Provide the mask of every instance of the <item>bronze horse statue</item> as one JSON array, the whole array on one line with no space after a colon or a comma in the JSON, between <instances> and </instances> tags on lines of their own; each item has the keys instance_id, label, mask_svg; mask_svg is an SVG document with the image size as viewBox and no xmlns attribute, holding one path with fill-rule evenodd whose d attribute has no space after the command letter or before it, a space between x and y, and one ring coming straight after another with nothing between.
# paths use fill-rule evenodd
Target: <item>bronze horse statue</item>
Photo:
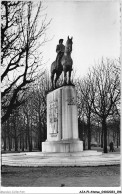
<instances>
[{"instance_id":1,"label":"bronze horse statue","mask_svg":"<svg viewBox=\"0 0 122 194\"><path fill-rule=\"evenodd\" d=\"M67 85L68 83L68 85L72 84L71 81L71 73L72 69L73 61L71 57L72 47L73 42L72 41L73 38L70 39L68 35L68 38L66 42L64 54L59 55L59 59L58 62L59 60L58 64L55 60L51 65L51 78L52 88L56 87L57 80L58 80L63 70L64 73L64 76L63 85ZM67 83L67 74L69 71L69 78ZM54 76L56 73L56 77L54 81ZM54 84L55 81L55 86Z\"/></svg>"}]
</instances>

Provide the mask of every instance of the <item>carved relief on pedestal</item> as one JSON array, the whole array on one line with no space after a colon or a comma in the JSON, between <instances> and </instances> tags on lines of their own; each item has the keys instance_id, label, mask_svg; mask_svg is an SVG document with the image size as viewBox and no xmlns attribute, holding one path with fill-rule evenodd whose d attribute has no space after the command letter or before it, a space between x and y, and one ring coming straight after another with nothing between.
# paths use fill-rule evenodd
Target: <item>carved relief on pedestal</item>
<instances>
[{"instance_id":1,"label":"carved relief on pedestal","mask_svg":"<svg viewBox=\"0 0 122 194\"><path fill-rule=\"evenodd\" d=\"M54 100L56 101L50 101L49 104L49 125L51 137L52 135L55 136L58 132L58 100Z\"/></svg>"}]
</instances>

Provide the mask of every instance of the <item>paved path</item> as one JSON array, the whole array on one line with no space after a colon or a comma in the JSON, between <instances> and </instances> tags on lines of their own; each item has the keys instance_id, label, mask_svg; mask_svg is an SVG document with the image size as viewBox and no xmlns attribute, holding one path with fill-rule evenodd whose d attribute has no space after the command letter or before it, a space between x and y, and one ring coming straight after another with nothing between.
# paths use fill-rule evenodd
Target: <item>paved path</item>
<instances>
[{"instance_id":1,"label":"paved path","mask_svg":"<svg viewBox=\"0 0 122 194\"><path fill-rule=\"evenodd\" d=\"M2 154L2 165L15 166L35 166L33 167L42 166L94 166L107 165L111 165L120 164L120 153L110 153L98 155L89 155L87 154L82 156L78 155L74 156L65 156L65 155L60 157L60 154L59 156L55 156L53 155L52 157L47 155L48 156L44 156L41 152L26 152L22 153L16 153Z\"/></svg>"}]
</instances>

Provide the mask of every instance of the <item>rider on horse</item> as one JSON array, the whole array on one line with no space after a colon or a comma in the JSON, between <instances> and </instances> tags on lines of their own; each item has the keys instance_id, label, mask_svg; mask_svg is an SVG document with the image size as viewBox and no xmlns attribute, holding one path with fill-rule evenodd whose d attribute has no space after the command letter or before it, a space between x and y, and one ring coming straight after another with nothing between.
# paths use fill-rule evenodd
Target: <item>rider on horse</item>
<instances>
[{"instance_id":1,"label":"rider on horse","mask_svg":"<svg viewBox=\"0 0 122 194\"><path fill-rule=\"evenodd\" d=\"M65 46L63 44L63 39L61 39L60 38L59 43L56 48L57 55L56 59L51 65L51 78L52 88L56 88L57 87L56 85L57 81L59 78L62 72L63 72L64 76L63 85L68 85L66 84L72 85L71 80L71 73L73 69L72 70L73 61L71 57L72 47L73 42L72 41L73 37L69 38L69 36L68 36ZM67 74L68 72L68 76L67 78Z\"/></svg>"},{"instance_id":2,"label":"rider on horse","mask_svg":"<svg viewBox=\"0 0 122 194\"><path fill-rule=\"evenodd\" d=\"M59 43L56 48L57 55L56 60L56 62L57 66L56 64L57 68L59 64L63 55L65 50L65 46L63 44L63 39L61 39L60 38Z\"/></svg>"}]
</instances>

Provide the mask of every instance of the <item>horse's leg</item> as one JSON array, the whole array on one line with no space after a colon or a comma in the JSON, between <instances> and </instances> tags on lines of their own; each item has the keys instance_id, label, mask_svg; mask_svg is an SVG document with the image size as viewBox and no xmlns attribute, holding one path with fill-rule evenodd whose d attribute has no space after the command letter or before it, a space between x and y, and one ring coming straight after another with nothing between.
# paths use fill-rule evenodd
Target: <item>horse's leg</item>
<instances>
[{"instance_id":1,"label":"horse's leg","mask_svg":"<svg viewBox=\"0 0 122 194\"><path fill-rule=\"evenodd\" d=\"M57 85L56 85L58 78L58 74L56 72L55 84L55 88L57 88Z\"/></svg>"},{"instance_id":2,"label":"horse's leg","mask_svg":"<svg viewBox=\"0 0 122 194\"><path fill-rule=\"evenodd\" d=\"M64 68L64 85L66 85L67 81L66 83L67 79L66 68L65 70Z\"/></svg>"},{"instance_id":3,"label":"horse's leg","mask_svg":"<svg viewBox=\"0 0 122 194\"><path fill-rule=\"evenodd\" d=\"M56 73L55 84L55 88L57 88L57 84L56 86L57 81L59 78L60 74L58 73Z\"/></svg>"},{"instance_id":4,"label":"horse's leg","mask_svg":"<svg viewBox=\"0 0 122 194\"><path fill-rule=\"evenodd\" d=\"M69 71L69 77L68 84L71 84L71 71Z\"/></svg>"},{"instance_id":5,"label":"horse's leg","mask_svg":"<svg viewBox=\"0 0 122 194\"><path fill-rule=\"evenodd\" d=\"M54 77L54 73L51 73L51 78L52 88L54 88L53 83Z\"/></svg>"}]
</instances>

